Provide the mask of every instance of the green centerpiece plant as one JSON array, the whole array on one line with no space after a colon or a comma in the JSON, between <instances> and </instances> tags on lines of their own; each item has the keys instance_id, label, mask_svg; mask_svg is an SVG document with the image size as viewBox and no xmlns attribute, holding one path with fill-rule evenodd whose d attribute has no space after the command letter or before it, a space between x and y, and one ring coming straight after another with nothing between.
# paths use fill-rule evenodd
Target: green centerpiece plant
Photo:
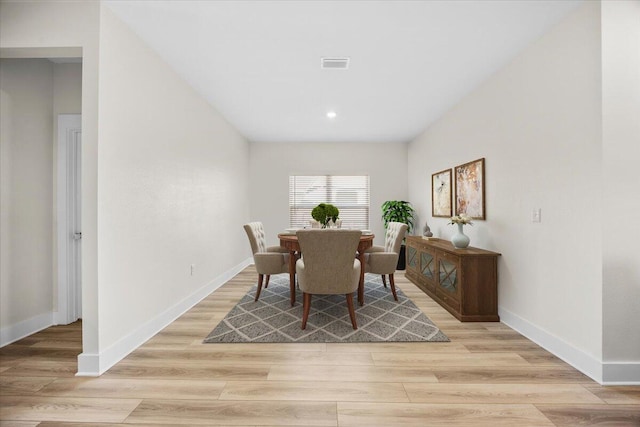
<instances>
[{"instance_id":1,"label":"green centerpiece plant","mask_svg":"<svg viewBox=\"0 0 640 427\"><path fill-rule=\"evenodd\" d=\"M327 228L328 224L331 222L335 223L338 218L339 214L339 209L331 204L325 203L321 203L312 210L311 214L313 219L321 223L323 228Z\"/></svg>"}]
</instances>

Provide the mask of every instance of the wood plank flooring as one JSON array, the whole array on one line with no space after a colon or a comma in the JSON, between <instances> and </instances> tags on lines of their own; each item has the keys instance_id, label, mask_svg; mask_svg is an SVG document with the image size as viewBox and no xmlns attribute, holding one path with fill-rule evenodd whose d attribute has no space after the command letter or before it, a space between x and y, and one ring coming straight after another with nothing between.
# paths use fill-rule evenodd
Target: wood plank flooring
<instances>
[{"instance_id":1,"label":"wood plank flooring","mask_svg":"<svg viewBox=\"0 0 640 427\"><path fill-rule=\"evenodd\" d=\"M251 266L216 291L99 378L75 378L77 354L81 351L81 324L53 327L0 349L0 426L168 426L172 425L263 426L583 426L587 425L640 426L640 387L603 387L501 323L460 323L399 273L395 283L451 338L451 343L202 344L203 339L256 281L255 270Z\"/></svg>"}]
</instances>

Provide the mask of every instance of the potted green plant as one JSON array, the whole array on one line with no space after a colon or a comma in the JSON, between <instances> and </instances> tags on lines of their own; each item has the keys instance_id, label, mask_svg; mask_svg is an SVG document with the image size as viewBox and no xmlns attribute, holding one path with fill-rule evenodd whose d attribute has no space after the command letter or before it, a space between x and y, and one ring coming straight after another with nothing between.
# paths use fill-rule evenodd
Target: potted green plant
<instances>
[{"instance_id":1,"label":"potted green plant","mask_svg":"<svg viewBox=\"0 0 640 427\"><path fill-rule=\"evenodd\" d=\"M394 200L390 201L385 201L382 205L382 217L386 231L389 222L400 222L408 225L407 234L411 233L414 224L415 212L410 203L406 201L397 201ZM403 243L400 250L397 267L398 270L404 270L406 267L405 244Z\"/></svg>"},{"instance_id":2,"label":"potted green plant","mask_svg":"<svg viewBox=\"0 0 640 427\"><path fill-rule=\"evenodd\" d=\"M322 228L327 228L328 224L331 222L335 223L338 218L339 213L339 209L332 204L324 203L320 203L311 211L312 218L322 224Z\"/></svg>"}]
</instances>

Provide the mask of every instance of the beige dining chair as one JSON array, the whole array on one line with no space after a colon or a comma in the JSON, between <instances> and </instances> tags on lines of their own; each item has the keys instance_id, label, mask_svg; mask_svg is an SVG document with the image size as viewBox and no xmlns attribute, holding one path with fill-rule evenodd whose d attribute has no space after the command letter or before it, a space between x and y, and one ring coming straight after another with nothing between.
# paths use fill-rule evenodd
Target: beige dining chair
<instances>
[{"instance_id":1,"label":"beige dining chair","mask_svg":"<svg viewBox=\"0 0 640 427\"><path fill-rule=\"evenodd\" d=\"M398 301L395 285L394 276L396 269L401 246L408 227L407 224L396 222L389 222L387 228L384 246L373 246L365 251L365 272L382 275L383 284L386 288L386 282L385 275L388 275L392 293L395 300Z\"/></svg>"},{"instance_id":2,"label":"beige dining chair","mask_svg":"<svg viewBox=\"0 0 640 427\"><path fill-rule=\"evenodd\" d=\"M357 290L359 282L361 265L359 260L355 257L361 234L359 230L326 229L322 230L314 229L310 230L300 230L296 232L303 257L296 262L296 269L299 287L303 293L303 310L302 329L305 330L309 314L312 295L328 295L341 294L346 296L347 305L353 329L357 329L357 325L353 300L353 293Z\"/></svg>"},{"instance_id":3,"label":"beige dining chair","mask_svg":"<svg viewBox=\"0 0 640 427\"><path fill-rule=\"evenodd\" d=\"M255 297L255 301L258 300L261 292L265 275L266 275L265 288L267 288L272 274L288 273L289 254L288 250L279 246L275 246L267 247L263 224L260 222L253 222L243 225L244 229L248 237L251 247L256 270L258 274L258 286Z\"/></svg>"}]
</instances>

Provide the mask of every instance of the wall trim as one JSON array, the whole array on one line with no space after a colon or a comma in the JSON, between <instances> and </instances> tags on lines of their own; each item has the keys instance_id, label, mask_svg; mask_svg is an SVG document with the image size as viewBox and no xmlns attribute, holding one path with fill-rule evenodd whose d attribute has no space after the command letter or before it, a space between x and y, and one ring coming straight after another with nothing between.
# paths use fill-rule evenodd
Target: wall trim
<instances>
[{"instance_id":1,"label":"wall trim","mask_svg":"<svg viewBox=\"0 0 640 427\"><path fill-rule=\"evenodd\" d=\"M78 357L77 370L76 376L99 376L96 373L100 372L99 364L100 358L98 354L92 353L91 354L85 353L81 353Z\"/></svg>"},{"instance_id":2,"label":"wall trim","mask_svg":"<svg viewBox=\"0 0 640 427\"><path fill-rule=\"evenodd\" d=\"M42 330L54 325L54 312L47 312L22 321L15 324L0 328L0 347L3 347Z\"/></svg>"},{"instance_id":3,"label":"wall trim","mask_svg":"<svg viewBox=\"0 0 640 427\"><path fill-rule=\"evenodd\" d=\"M141 345L174 321L179 317L240 272L251 263L253 259L246 259L239 264L223 273L187 297L167 309L159 315L145 323L100 353L83 353L78 356L78 371L76 376L99 376L105 372Z\"/></svg>"},{"instance_id":4,"label":"wall trim","mask_svg":"<svg viewBox=\"0 0 640 427\"><path fill-rule=\"evenodd\" d=\"M558 337L506 309L499 307L498 311L501 321L527 338L539 345L597 382L603 384L603 366L602 362Z\"/></svg>"},{"instance_id":5,"label":"wall trim","mask_svg":"<svg viewBox=\"0 0 640 427\"><path fill-rule=\"evenodd\" d=\"M602 385L640 385L640 362L605 362L603 365L603 378Z\"/></svg>"}]
</instances>

